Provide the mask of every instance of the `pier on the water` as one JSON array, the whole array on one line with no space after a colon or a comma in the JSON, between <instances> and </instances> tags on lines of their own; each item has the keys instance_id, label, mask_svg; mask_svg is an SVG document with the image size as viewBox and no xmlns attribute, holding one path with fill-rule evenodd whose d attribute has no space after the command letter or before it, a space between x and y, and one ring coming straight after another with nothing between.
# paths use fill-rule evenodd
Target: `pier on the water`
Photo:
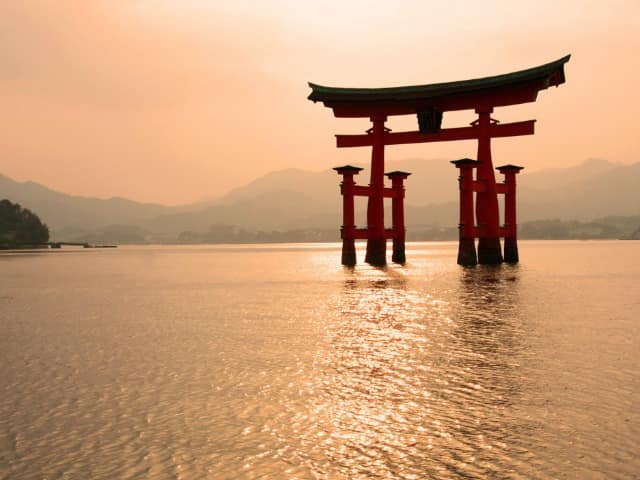
<instances>
[{"instance_id":1,"label":"pier on the water","mask_svg":"<svg viewBox=\"0 0 640 480\"><path fill-rule=\"evenodd\" d=\"M64 246L76 246L86 248L117 248L117 245L100 245L92 244L84 242L48 242L46 244L49 248L56 249L62 248Z\"/></svg>"},{"instance_id":2,"label":"pier on the water","mask_svg":"<svg viewBox=\"0 0 640 480\"><path fill-rule=\"evenodd\" d=\"M372 148L369 186L356 185L354 178L362 169L348 165L334 168L342 177L341 192L343 197L342 264L350 266L356 265L355 239L367 239L365 262L378 266L386 265L386 239L393 239L392 262L405 264L404 182L410 172L384 172L385 145L390 145L465 140L477 140L477 157L451 161L459 171L460 208L458 264L464 265L518 263L516 204L516 174L524 167L508 164L496 168L504 177L503 182L496 182L491 152L491 138L533 135L535 119L502 124L491 116L495 108L537 101L538 91L565 83L564 66L570 59L568 55L556 61L525 70L484 78L416 86L381 88L337 88L308 83L312 90L308 99L332 109L335 117L352 118L362 117L371 119L372 127L363 135L336 135L337 148L368 146ZM478 118L467 127L441 128L445 111L473 110ZM417 131L393 132L384 124L392 115L417 115ZM367 228L357 228L354 219L354 196L367 196ZM392 198L392 229L386 229L384 223L384 198ZM504 225L500 224L499 195L505 195ZM385 174L391 181L391 187L385 187ZM504 255L500 239L504 238Z\"/></svg>"},{"instance_id":3,"label":"pier on the water","mask_svg":"<svg viewBox=\"0 0 640 480\"><path fill-rule=\"evenodd\" d=\"M63 246L89 248L117 248L117 245L104 245L92 244L85 242L74 242L59 241L55 242L48 242L39 244L27 243L21 243L6 245L0 245L0 250L19 249L61 249Z\"/></svg>"}]
</instances>

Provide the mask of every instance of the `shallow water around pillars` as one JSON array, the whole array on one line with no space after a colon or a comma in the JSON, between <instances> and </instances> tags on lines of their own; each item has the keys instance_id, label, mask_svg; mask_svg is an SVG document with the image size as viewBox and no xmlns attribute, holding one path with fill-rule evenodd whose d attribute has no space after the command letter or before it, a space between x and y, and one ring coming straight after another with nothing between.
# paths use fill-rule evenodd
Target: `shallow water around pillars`
<instances>
[{"instance_id":1,"label":"shallow water around pillars","mask_svg":"<svg viewBox=\"0 0 640 480\"><path fill-rule=\"evenodd\" d=\"M362 263L351 269L340 267L340 244L223 246L149 246L99 250L73 250L0 253L0 479L82 478L290 479L557 478L632 478L640 472L640 321L640 244L636 242L519 242L521 264L464 268L456 265L457 243L407 243L407 265L374 268ZM364 244L357 243L358 259L362 262Z\"/></svg>"}]
</instances>

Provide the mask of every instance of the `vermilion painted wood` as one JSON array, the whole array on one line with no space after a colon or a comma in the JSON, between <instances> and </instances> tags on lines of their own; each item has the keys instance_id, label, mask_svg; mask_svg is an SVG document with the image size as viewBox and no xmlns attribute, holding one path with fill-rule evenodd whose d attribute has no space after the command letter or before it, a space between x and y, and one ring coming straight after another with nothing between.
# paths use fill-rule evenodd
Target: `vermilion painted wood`
<instances>
[{"instance_id":1,"label":"vermilion painted wood","mask_svg":"<svg viewBox=\"0 0 640 480\"><path fill-rule=\"evenodd\" d=\"M519 259L517 243L517 229L516 206L516 175L524 168L516 165L506 165L497 167L498 171L504 175L505 202L505 224L502 234L504 238L504 258L505 262L513 263L517 263Z\"/></svg>"},{"instance_id":2,"label":"vermilion painted wood","mask_svg":"<svg viewBox=\"0 0 640 480\"><path fill-rule=\"evenodd\" d=\"M342 264L348 266L354 266L356 262L355 239L354 234L355 228L355 216L354 197L355 183L353 177L360 172L362 168L345 165L347 166L334 168L338 173L343 176L343 180L341 184L341 191L343 198L343 223L341 231L342 243Z\"/></svg>"},{"instance_id":3,"label":"vermilion painted wood","mask_svg":"<svg viewBox=\"0 0 640 480\"><path fill-rule=\"evenodd\" d=\"M311 83L310 101L320 101L331 109L336 117L369 117L373 125L366 135L336 135L336 143L339 148L372 146L370 181L369 186L348 185L347 176L355 174L349 166L336 169L344 177L343 186L345 221L343 228L343 264L346 240L355 255L355 250L351 246L354 239L367 239L366 261L374 265L385 265L386 238L394 238L394 258L404 258L404 188L393 176L391 189L384 187L384 146L388 145L478 139L477 161L466 159L453 162L460 170L460 239L459 262L466 265L475 264L475 238L479 238L477 256L478 263L490 264L503 262L500 238L505 236L505 257L509 245L509 258L504 261L517 261L515 202L515 175L521 167L509 165L499 168L505 176L505 183L496 183L491 153L491 139L495 138L533 134L535 120L502 124L490 118L493 108L536 101L538 91L565 83L564 66L571 56L566 56L554 62L517 72L485 78L428 85L374 89L325 87ZM392 132L384 126L388 116L411 114L421 116L426 110L438 113L465 109L474 109L479 118L468 127L442 129L434 133L408 132ZM367 229L356 229L351 218L353 214L353 199L355 195L368 197ZM393 229L384 229L384 198L392 198ZM505 226L500 226L498 194L505 194ZM401 246L402 256L396 256L396 246ZM473 179L473 168L477 173Z\"/></svg>"},{"instance_id":4,"label":"vermilion painted wood","mask_svg":"<svg viewBox=\"0 0 640 480\"><path fill-rule=\"evenodd\" d=\"M392 223L393 241L392 262L402 264L406 263L405 246L406 231L404 217L404 180L410 175L408 172L394 171L385 175L392 180L392 189L395 194L392 199Z\"/></svg>"},{"instance_id":5,"label":"vermilion painted wood","mask_svg":"<svg viewBox=\"0 0 640 480\"><path fill-rule=\"evenodd\" d=\"M473 179L473 170L477 167L478 161L466 158L450 162L459 169L459 192L460 196L459 205L459 236L458 263L462 265L469 266L477 264L477 256L475 246L475 239L478 235L478 231L475 226L474 205L474 192L477 191L477 183Z\"/></svg>"},{"instance_id":6,"label":"vermilion painted wood","mask_svg":"<svg viewBox=\"0 0 640 480\"><path fill-rule=\"evenodd\" d=\"M468 127L461 127L442 129L436 133L428 133L424 134L417 131L401 132L388 132L384 133L384 139L385 145L390 145L465 140L478 139L480 134L480 130L478 126L472 126ZM492 124L489 129L489 134L492 138L527 135L534 135L535 120L524 121L502 124ZM373 146L373 134L339 135L336 135L336 143L338 148Z\"/></svg>"},{"instance_id":7,"label":"vermilion painted wood","mask_svg":"<svg viewBox=\"0 0 640 480\"><path fill-rule=\"evenodd\" d=\"M495 175L492 161L489 130L491 123L492 108L485 110L477 110L478 116L478 126L480 130L478 141L477 159L479 163L476 170L476 180L484 183L484 190L476 193L476 215L477 223L480 233L477 252L478 256L478 262L482 264L494 264L501 263L503 259L500 241L499 205L497 195Z\"/></svg>"},{"instance_id":8,"label":"vermilion painted wood","mask_svg":"<svg viewBox=\"0 0 640 480\"><path fill-rule=\"evenodd\" d=\"M354 188L354 192L355 196L367 196L367 197L371 195L372 189L370 186L360 186L356 185ZM383 194L384 198L394 198L398 193L392 188L385 187L383 190Z\"/></svg>"},{"instance_id":9,"label":"vermilion painted wood","mask_svg":"<svg viewBox=\"0 0 640 480\"><path fill-rule=\"evenodd\" d=\"M370 193L368 198L367 219L367 227L369 231L365 261L374 265L384 265L386 262L386 242L384 232L384 148L385 144L384 140L386 115L372 117L372 153L371 160Z\"/></svg>"}]
</instances>

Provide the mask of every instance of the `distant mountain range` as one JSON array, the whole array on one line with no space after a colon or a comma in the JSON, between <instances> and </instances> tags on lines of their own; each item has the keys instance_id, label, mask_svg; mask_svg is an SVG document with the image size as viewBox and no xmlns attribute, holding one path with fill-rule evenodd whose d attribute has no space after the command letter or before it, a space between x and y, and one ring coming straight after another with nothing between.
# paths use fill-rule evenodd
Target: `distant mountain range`
<instances>
[{"instance_id":1,"label":"distant mountain range","mask_svg":"<svg viewBox=\"0 0 640 480\"><path fill-rule=\"evenodd\" d=\"M90 239L98 237L119 243L152 241L173 242L184 232L209 232L212 225L234 226L248 231L323 230L337 230L341 222L341 201L338 186L341 178L333 171L311 172L297 169L287 169L270 173L232 191L215 201L181 206L141 203L122 198L100 199L67 195L33 182L17 182L0 174L0 197L16 202L38 214L49 225L53 240ZM542 170L530 173L525 169L518 177L518 196L519 222L549 219L590 221L599 217L640 215L640 163L620 165L601 160L589 160L575 167ZM408 228L455 227L458 222L457 171L447 160L409 159L389 162L386 169L410 171L413 175L407 180L406 211ZM361 198L357 200L357 224L364 225L366 201ZM368 166L360 165L367 169L355 178L359 184L368 184Z\"/></svg>"}]
</instances>

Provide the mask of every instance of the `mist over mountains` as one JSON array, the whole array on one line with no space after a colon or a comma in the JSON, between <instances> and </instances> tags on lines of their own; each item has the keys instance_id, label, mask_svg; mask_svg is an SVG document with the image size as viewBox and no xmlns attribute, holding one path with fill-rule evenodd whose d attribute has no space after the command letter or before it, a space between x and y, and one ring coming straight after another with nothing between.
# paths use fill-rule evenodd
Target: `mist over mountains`
<instances>
[{"instance_id":1,"label":"mist over mountains","mask_svg":"<svg viewBox=\"0 0 640 480\"><path fill-rule=\"evenodd\" d=\"M212 236L217 229L234 227L236 232L326 230L327 236L317 238L338 240L341 217L340 177L332 170L312 172L295 169L287 169L269 173L213 201L180 206L169 206L137 202L122 198L100 199L67 195L33 182L17 182L0 174L0 198L6 198L36 212L49 226L53 240L105 240L118 243L173 242L186 238L196 238L198 233L210 232ZM608 216L640 216L640 163L621 165L602 160L588 160L575 167L542 170L530 173L525 169L518 177L518 197L519 223L551 219L589 221ZM387 170L404 170L413 173L406 182L406 213L408 230L423 228L456 228L458 221L457 170L446 160L407 159L387 162ZM366 199L359 198L356 205L358 225L365 224ZM368 165L359 165L366 168L355 180L360 184L368 184Z\"/></svg>"}]
</instances>

